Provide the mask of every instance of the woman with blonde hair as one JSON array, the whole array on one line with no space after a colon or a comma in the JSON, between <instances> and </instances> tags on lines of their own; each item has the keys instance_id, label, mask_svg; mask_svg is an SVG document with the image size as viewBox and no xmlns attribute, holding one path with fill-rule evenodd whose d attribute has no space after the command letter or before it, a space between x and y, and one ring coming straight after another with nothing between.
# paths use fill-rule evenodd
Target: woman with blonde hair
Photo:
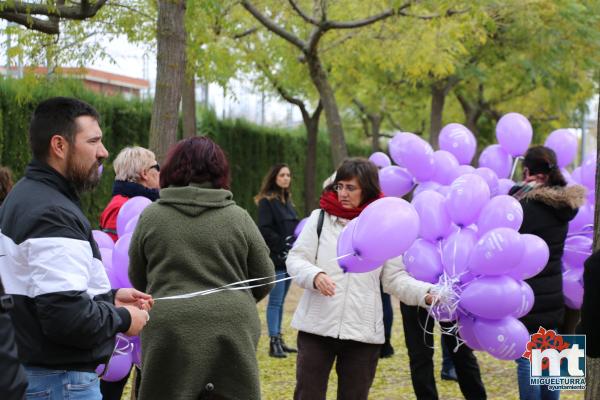
<instances>
[{"instance_id":1,"label":"woman with blonde hair","mask_svg":"<svg viewBox=\"0 0 600 400\"><path fill-rule=\"evenodd\" d=\"M159 175L160 167L153 152L147 149L138 146L123 148L113 162L113 166L115 173L115 181L113 185L112 198L101 215L100 220L100 228L107 233L116 241L118 237L116 229L117 223L117 217L120 209L126 201L133 197L142 196L154 201L159 198Z\"/></svg>"},{"instance_id":2,"label":"woman with blonde hair","mask_svg":"<svg viewBox=\"0 0 600 400\"><path fill-rule=\"evenodd\" d=\"M270 250L270 258L274 262L277 279L287 277L285 261L294 239L294 231L299 221L291 199L291 173L288 165L281 163L272 166L263 180L260 191L255 197L255 201L258 206L258 227ZM279 358L287 358L287 353L296 352L297 350L286 345L282 338L281 329L284 302L290 285L290 281L277 282L269 297L266 316L270 339L269 356Z\"/></svg>"}]
</instances>

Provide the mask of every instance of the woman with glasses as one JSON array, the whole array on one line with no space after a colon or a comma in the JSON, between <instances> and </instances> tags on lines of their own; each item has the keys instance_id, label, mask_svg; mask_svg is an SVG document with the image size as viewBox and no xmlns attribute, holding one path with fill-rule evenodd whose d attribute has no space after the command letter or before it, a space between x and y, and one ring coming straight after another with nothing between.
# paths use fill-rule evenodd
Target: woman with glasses
<instances>
[{"instance_id":1,"label":"woman with glasses","mask_svg":"<svg viewBox=\"0 0 600 400\"><path fill-rule=\"evenodd\" d=\"M288 273L294 277L295 282L305 290L293 318L292 326L298 330L298 353L294 399L325 400L330 369L335 361L338 378L337 399L358 400L367 399L370 387L374 378L381 346L384 342L384 330L380 283L386 291L399 297L402 302L413 305L431 304L432 297L428 292L433 285L415 280L406 273L400 258L390 260L374 270L364 273L344 273L337 263L337 239L349 221L359 216L368 205L383 196L379 184L377 167L366 159L355 158L344 161L337 171L334 181L325 188L320 199L321 209L313 212L287 258Z\"/></svg>"},{"instance_id":2,"label":"woman with glasses","mask_svg":"<svg viewBox=\"0 0 600 400\"><path fill-rule=\"evenodd\" d=\"M285 164L275 164L264 178L259 194L254 199L258 207L258 227L270 250L270 256L275 266L277 278L287 277L285 261L294 239L294 231L299 221L292 202L290 189L291 181L291 175L289 167ZM281 327L284 301L290 285L290 280L276 283L274 289L270 292L266 316L270 339L269 356L277 358L285 358L290 353L296 352L296 349L287 346L283 340L281 333Z\"/></svg>"},{"instance_id":3,"label":"woman with glasses","mask_svg":"<svg viewBox=\"0 0 600 400\"><path fill-rule=\"evenodd\" d=\"M115 174L115 180L112 193L113 196L100 217L100 229L107 233L115 242L118 238L116 227L118 214L124 203L133 197L142 196L154 201L159 198L159 172L160 168L152 151L141 147L126 147L118 154L113 163ZM115 382L101 381L100 386L104 400L119 400L128 379L129 374L120 381ZM136 376L136 390L139 386L139 372Z\"/></svg>"},{"instance_id":4,"label":"woman with glasses","mask_svg":"<svg viewBox=\"0 0 600 400\"><path fill-rule=\"evenodd\" d=\"M117 217L120 209L126 201L133 197L142 196L154 201L159 198L159 175L160 167L156 160L155 154L150 150L137 146L123 148L113 162L113 166L115 173L115 181L113 185L112 197L106 208L102 213L100 219L100 229L109 234L114 241L118 239L116 230L117 222Z\"/></svg>"}]
</instances>

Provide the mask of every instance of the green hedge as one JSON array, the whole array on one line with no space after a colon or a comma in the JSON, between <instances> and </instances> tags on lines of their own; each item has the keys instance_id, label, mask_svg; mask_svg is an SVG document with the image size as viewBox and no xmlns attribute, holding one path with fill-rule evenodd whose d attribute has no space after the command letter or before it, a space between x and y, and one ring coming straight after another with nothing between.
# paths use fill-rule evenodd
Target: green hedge
<instances>
[{"instance_id":1,"label":"green hedge","mask_svg":"<svg viewBox=\"0 0 600 400\"><path fill-rule=\"evenodd\" d=\"M103 141L110 154L101 183L96 190L83 196L82 205L85 213L96 227L99 215L109 200L114 177L111 162L124 146L137 145L147 147L152 105L150 101L126 100L120 97L99 95L84 89L80 82L68 79L38 80L30 76L21 80L0 79L0 164L9 166L17 178L21 177L30 158L27 136L28 123L32 113L37 104L44 99L55 96L70 96L79 98L91 104L100 112ZM292 130L260 127L241 120L219 120L211 111L202 111L199 116L198 134L206 134L218 143L228 155L232 176L232 189L236 202L255 216L256 210L253 199L259 188L262 178L272 164L283 161L289 164L293 174L292 191L297 210L301 213L304 208L303 193L304 178L303 173L306 157L306 139L301 128ZM330 145L322 132L319 137L317 166L317 187L333 170L330 154ZM369 155L369 147L350 144L349 149L351 155Z\"/></svg>"}]
</instances>

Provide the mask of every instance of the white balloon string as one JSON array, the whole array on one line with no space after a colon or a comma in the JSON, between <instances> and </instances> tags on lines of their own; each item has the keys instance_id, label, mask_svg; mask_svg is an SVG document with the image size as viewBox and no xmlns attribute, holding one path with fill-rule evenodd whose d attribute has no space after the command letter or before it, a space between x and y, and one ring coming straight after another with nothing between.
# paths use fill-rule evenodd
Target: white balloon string
<instances>
[{"instance_id":1,"label":"white balloon string","mask_svg":"<svg viewBox=\"0 0 600 400\"><path fill-rule=\"evenodd\" d=\"M335 258L330 259L328 262L328 263L334 261L338 261L345 258L355 255L357 254L355 252L351 252Z\"/></svg>"},{"instance_id":2,"label":"white balloon string","mask_svg":"<svg viewBox=\"0 0 600 400\"><path fill-rule=\"evenodd\" d=\"M269 285L275 283L293 279L295 276L286 277L255 285L234 287L234 286L241 285L261 280L272 279L277 277L277 275L268 277L256 278L232 283L219 287L185 294L169 296L154 298L154 301L184 299L211 294L223 291L241 290L245 290L258 287Z\"/></svg>"},{"instance_id":3,"label":"white balloon string","mask_svg":"<svg viewBox=\"0 0 600 400\"><path fill-rule=\"evenodd\" d=\"M514 159L512 168L510 176L511 181L512 180L518 164L518 161L524 157L520 156Z\"/></svg>"}]
</instances>

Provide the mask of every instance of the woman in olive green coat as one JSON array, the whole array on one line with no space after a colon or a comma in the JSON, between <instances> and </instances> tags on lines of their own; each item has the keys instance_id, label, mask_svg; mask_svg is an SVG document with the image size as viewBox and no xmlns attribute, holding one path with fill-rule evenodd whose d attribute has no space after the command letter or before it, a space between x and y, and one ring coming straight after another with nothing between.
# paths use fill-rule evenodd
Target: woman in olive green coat
<instances>
[{"instance_id":1,"label":"woman in olive green coat","mask_svg":"<svg viewBox=\"0 0 600 400\"><path fill-rule=\"evenodd\" d=\"M159 201L147 207L142 214L131 241L129 275L134 287L145 291L157 299L141 339L142 343L142 375L139 399L260 399L259 373L256 357L256 349L260 333L260 323L255 303L267 295L273 285L241 290L227 290L196 297L160 300L160 298L196 292L254 278L273 277L274 271L268 249L258 229L246 211L235 205L230 191L228 162L221 149L207 137L196 137L180 141L170 151L160 177L161 189ZM249 285L271 281L267 279Z\"/></svg>"}]
</instances>

